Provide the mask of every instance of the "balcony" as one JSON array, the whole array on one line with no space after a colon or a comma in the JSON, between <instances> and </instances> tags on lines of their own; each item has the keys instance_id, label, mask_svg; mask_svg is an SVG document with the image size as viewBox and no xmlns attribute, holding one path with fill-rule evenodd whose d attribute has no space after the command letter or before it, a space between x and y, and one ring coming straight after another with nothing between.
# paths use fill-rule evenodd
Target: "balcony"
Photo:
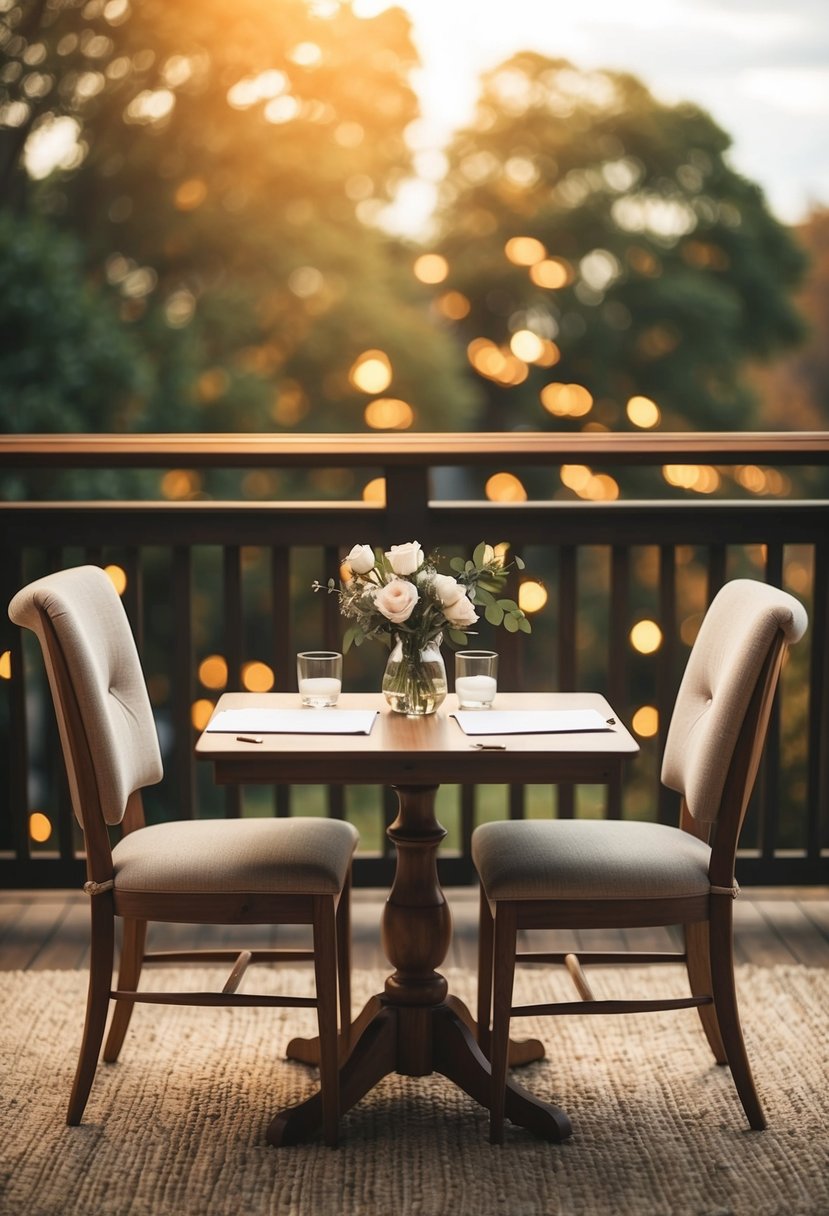
<instances>
[{"instance_id":1,"label":"balcony","mask_svg":"<svg viewBox=\"0 0 829 1216\"><path fill-rule=\"evenodd\" d=\"M391 879L392 861L384 829L394 809L382 787L306 787L218 791L193 760L193 741L221 687L294 688L294 653L307 646L341 647L342 625L334 598L311 594L311 581L336 576L341 556L356 542L383 545L413 538L443 554L468 553L479 540L506 541L528 566L512 588L533 618L532 637L480 633L501 654L500 683L505 690L592 689L603 692L639 737L643 751L618 785L609 787L448 787L441 790L438 814L450 833L440 862L444 883L470 883L469 836L480 819L528 815L647 817L676 822L677 799L659 784L659 759L678 681L704 607L724 580L744 576L766 579L798 595L810 614L810 629L785 669L767 751L743 840L738 873L743 884L802 886L829 882L829 605L829 503L826 499L829 434L510 434L374 436L5 436L0 439L0 471L37 475L41 500L0 503L4 556L0 573L4 602L25 582L60 567L91 561L109 567L120 586L143 659L162 741L166 776L147 801L149 817L322 813L354 819L363 838L355 875L357 885L381 887ZM0 779L9 803L0 828L0 886L38 890L81 885L83 864L38 657L3 615L0 640ZM65 472L112 470L163 470L172 500L59 500L49 488ZM378 688L384 652L367 646L346 656L347 688ZM610 469L592 497L554 497L576 470ZM234 498L207 497L198 488L219 475L238 489ZM781 490L787 480L810 487L810 497L768 496L763 487ZM715 484L735 486L731 496L705 494ZM607 486L633 486L618 498Z\"/></svg>"}]
</instances>

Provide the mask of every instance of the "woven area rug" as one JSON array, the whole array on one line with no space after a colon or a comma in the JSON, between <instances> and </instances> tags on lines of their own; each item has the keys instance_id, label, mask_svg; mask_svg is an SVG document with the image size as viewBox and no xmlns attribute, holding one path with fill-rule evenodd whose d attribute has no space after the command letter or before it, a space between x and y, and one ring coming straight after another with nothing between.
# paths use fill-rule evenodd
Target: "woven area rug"
<instances>
[{"instance_id":1,"label":"woven area rug","mask_svg":"<svg viewBox=\"0 0 829 1216\"><path fill-rule=\"evenodd\" d=\"M764 1133L749 1132L727 1071L713 1065L695 1010L630 1016L524 1020L521 1028L546 1040L549 1058L520 1071L521 1083L564 1106L574 1122L574 1137L564 1145L549 1145L508 1124L504 1147L488 1145L486 1112L442 1078L388 1078L342 1119L343 1146L331 1151L318 1142L277 1151L263 1137L270 1113L307 1095L315 1087L315 1071L283 1059L290 1035L313 1032L313 1013L293 1010L214 1010L138 1006L118 1066L100 1066L82 1127L67 1129L63 1119L80 1038L86 977L77 971L8 973L3 982L0 1059L0 1212L17 1216L389 1216L594 1216L827 1216L829 1205L829 972L795 967L741 968L738 977L746 1038L770 1124ZM686 991L674 967L641 972L592 971L597 995ZM245 981L248 991L310 992L310 972L253 968ZM549 972L523 971L518 977L516 998L524 1002L567 986ZM382 974L356 973L354 1006L382 987ZM447 970L453 991L471 1003L475 978ZM153 987L182 986L181 973L154 971Z\"/></svg>"}]
</instances>

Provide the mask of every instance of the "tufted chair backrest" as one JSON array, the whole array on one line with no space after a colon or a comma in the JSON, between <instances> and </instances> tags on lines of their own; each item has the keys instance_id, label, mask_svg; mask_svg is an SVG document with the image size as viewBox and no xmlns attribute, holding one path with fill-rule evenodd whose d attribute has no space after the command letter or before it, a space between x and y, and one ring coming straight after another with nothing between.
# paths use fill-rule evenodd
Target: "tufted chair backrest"
<instances>
[{"instance_id":1,"label":"tufted chair backrest","mask_svg":"<svg viewBox=\"0 0 829 1216\"><path fill-rule=\"evenodd\" d=\"M89 810L81 788L80 768L91 762L100 811L108 825L122 821L130 794L160 780L163 774L157 735L139 657L124 608L108 576L97 566L82 566L54 573L25 586L11 601L8 614L14 622L35 632L40 642L56 708L75 814L85 830L84 812Z\"/></svg>"},{"instance_id":2,"label":"tufted chair backrest","mask_svg":"<svg viewBox=\"0 0 829 1216\"><path fill-rule=\"evenodd\" d=\"M716 822L734 750L751 700L765 664L781 633L786 645L799 641L807 627L807 614L798 600L777 588L753 580L741 579L726 583L712 600L692 649L676 699L666 741L662 767L662 782L684 796L689 813L702 824Z\"/></svg>"}]
</instances>

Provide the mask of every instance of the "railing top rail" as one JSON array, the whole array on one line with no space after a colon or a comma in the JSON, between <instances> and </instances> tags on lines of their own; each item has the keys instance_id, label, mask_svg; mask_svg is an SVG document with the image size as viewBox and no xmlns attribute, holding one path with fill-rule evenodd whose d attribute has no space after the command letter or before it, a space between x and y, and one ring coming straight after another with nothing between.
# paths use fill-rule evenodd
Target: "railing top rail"
<instances>
[{"instance_id":1,"label":"railing top rail","mask_svg":"<svg viewBox=\"0 0 829 1216\"><path fill-rule=\"evenodd\" d=\"M0 467L31 468L103 467L163 468L184 465L191 468L417 466L528 465L602 462L635 466L678 463L738 464L760 462L774 465L829 464L829 431L788 432L560 433L522 431L481 433L417 433L398 436L349 434L279 435L256 433L0 435Z\"/></svg>"}]
</instances>

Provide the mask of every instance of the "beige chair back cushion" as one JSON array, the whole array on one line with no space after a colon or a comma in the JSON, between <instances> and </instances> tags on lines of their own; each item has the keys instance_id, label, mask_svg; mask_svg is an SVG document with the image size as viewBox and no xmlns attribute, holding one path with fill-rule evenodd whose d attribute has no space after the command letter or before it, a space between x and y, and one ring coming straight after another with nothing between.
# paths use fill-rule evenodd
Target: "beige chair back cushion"
<instances>
[{"instance_id":1,"label":"beige chair back cushion","mask_svg":"<svg viewBox=\"0 0 829 1216\"><path fill-rule=\"evenodd\" d=\"M797 600L777 588L755 581L742 579L726 583L712 601L691 652L677 697L667 737L662 768L662 782L682 794L692 815L701 822L713 822L717 819L725 782L741 727L760 673L779 630L790 645L800 639L807 627L807 613Z\"/></svg>"},{"instance_id":2,"label":"beige chair back cushion","mask_svg":"<svg viewBox=\"0 0 829 1216\"><path fill-rule=\"evenodd\" d=\"M56 701L58 694L54 686L57 676L51 663L41 615L48 617L62 653L78 705L89 745L102 814L109 825L121 822L131 792L159 781L163 774L157 736L143 673L126 613L108 576L99 567L85 566L61 571L33 582L19 592L9 606L9 616L16 623L34 631L39 636ZM75 812L84 827L75 788Z\"/></svg>"}]
</instances>

